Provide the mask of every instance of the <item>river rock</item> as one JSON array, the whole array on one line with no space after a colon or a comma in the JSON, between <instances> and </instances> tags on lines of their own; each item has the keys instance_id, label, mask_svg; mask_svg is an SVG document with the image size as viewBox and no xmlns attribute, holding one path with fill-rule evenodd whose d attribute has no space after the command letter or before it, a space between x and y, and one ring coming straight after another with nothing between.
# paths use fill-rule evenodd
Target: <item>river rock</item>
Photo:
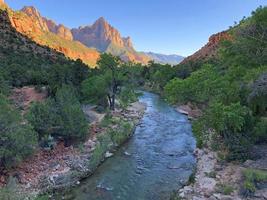
<instances>
[{"instance_id":1,"label":"river rock","mask_svg":"<svg viewBox=\"0 0 267 200\"><path fill-rule=\"evenodd\" d=\"M254 197L265 200L267 200L267 188L264 189L258 190L257 190L254 195Z\"/></svg>"},{"instance_id":2,"label":"river rock","mask_svg":"<svg viewBox=\"0 0 267 200\"><path fill-rule=\"evenodd\" d=\"M114 154L109 152L108 150L105 154L105 158L109 158L113 156Z\"/></svg>"}]
</instances>

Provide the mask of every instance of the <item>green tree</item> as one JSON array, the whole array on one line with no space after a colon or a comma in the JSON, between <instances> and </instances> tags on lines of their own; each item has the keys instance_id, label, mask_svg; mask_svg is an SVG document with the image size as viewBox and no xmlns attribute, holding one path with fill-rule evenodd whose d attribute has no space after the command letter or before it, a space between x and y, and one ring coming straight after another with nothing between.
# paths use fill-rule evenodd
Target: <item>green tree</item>
<instances>
[{"instance_id":1,"label":"green tree","mask_svg":"<svg viewBox=\"0 0 267 200\"><path fill-rule=\"evenodd\" d=\"M107 82L104 75L96 75L91 77L90 77L84 81L83 80L82 87L82 94L85 101L87 102L97 104L106 107L107 103L108 95L108 89Z\"/></svg>"},{"instance_id":2,"label":"green tree","mask_svg":"<svg viewBox=\"0 0 267 200\"><path fill-rule=\"evenodd\" d=\"M110 54L105 53L101 55L100 58L97 63L100 71L100 73L104 74L106 82L108 87L108 91L107 95L111 111L115 109L115 98L119 91L118 90L118 89L121 84L122 75L119 73L119 69L121 65L121 61L119 57L113 56Z\"/></svg>"},{"instance_id":3,"label":"green tree","mask_svg":"<svg viewBox=\"0 0 267 200\"><path fill-rule=\"evenodd\" d=\"M57 117L58 112L57 108L55 104L55 100L49 99L44 102L37 102L31 105L29 112L28 110L27 118L28 120L34 128L36 132L38 132L39 136L39 140L55 132L56 129L58 129L57 123L58 119L58 115Z\"/></svg>"},{"instance_id":4,"label":"green tree","mask_svg":"<svg viewBox=\"0 0 267 200\"><path fill-rule=\"evenodd\" d=\"M57 91L55 98L57 110L59 124L58 124L60 128L57 132L58 134L63 136L67 145L71 142L71 140L81 139L85 139L87 135L88 131L88 124L86 120L85 116L81 108L80 102L78 100L75 94L75 90L69 86L65 85L62 88Z\"/></svg>"},{"instance_id":5,"label":"green tree","mask_svg":"<svg viewBox=\"0 0 267 200\"><path fill-rule=\"evenodd\" d=\"M0 166L5 167L10 167L16 164L26 157L33 153L34 149L36 148L37 142L37 136L35 132L31 126L25 122L21 120L20 114L14 109L12 107L4 96L0 95L0 153Z\"/></svg>"}]
</instances>

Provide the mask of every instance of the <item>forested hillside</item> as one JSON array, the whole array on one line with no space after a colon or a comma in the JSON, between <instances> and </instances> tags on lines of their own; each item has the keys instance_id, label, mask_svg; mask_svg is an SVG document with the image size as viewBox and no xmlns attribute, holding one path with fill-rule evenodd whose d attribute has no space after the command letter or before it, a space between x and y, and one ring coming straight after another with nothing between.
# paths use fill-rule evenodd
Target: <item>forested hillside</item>
<instances>
[{"instance_id":1,"label":"forested hillside","mask_svg":"<svg viewBox=\"0 0 267 200\"><path fill-rule=\"evenodd\" d=\"M266 83L267 73L267 7L259 7L250 17L242 19L238 24L228 30L229 38L221 41L217 52L217 56L201 63L196 63L197 68L184 68L185 63L176 67L176 73L178 76L167 83L164 88L164 95L170 103L179 104L185 104L191 102L204 110L204 115L194 123L194 130L199 146L204 146L211 142L217 149L225 151L225 156L229 159L246 159L249 146L255 143L262 143L267 142L267 87Z\"/></svg>"}]
</instances>

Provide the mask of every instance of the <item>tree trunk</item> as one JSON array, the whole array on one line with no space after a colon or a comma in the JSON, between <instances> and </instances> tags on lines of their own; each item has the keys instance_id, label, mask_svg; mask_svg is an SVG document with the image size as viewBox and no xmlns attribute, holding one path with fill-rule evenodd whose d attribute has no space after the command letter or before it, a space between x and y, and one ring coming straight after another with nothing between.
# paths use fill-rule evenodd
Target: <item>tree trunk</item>
<instances>
[{"instance_id":1,"label":"tree trunk","mask_svg":"<svg viewBox=\"0 0 267 200\"><path fill-rule=\"evenodd\" d=\"M111 110L115 110L115 94L112 95L111 104Z\"/></svg>"}]
</instances>

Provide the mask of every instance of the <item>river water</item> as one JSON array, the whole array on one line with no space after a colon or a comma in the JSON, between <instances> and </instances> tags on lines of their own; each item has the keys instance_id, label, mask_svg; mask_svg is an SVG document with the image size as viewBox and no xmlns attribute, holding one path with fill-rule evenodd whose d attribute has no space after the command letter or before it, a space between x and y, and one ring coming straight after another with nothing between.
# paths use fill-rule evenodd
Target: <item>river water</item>
<instances>
[{"instance_id":1,"label":"river water","mask_svg":"<svg viewBox=\"0 0 267 200\"><path fill-rule=\"evenodd\" d=\"M195 160L193 153L195 146L195 140L192 134L191 125L186 116L177 112L170 106L154 94L146 92L145 91L139 100L147 104L147 108L141 123L136 128L135 133L129 141L116 152L114 156L110 158L101 165L91 177L81 182L80 186L73 189L67 194L66 199L85 200L168 200L172 192L180 187L189 177L195 165Z\"/></svg>"}]
</instances>

